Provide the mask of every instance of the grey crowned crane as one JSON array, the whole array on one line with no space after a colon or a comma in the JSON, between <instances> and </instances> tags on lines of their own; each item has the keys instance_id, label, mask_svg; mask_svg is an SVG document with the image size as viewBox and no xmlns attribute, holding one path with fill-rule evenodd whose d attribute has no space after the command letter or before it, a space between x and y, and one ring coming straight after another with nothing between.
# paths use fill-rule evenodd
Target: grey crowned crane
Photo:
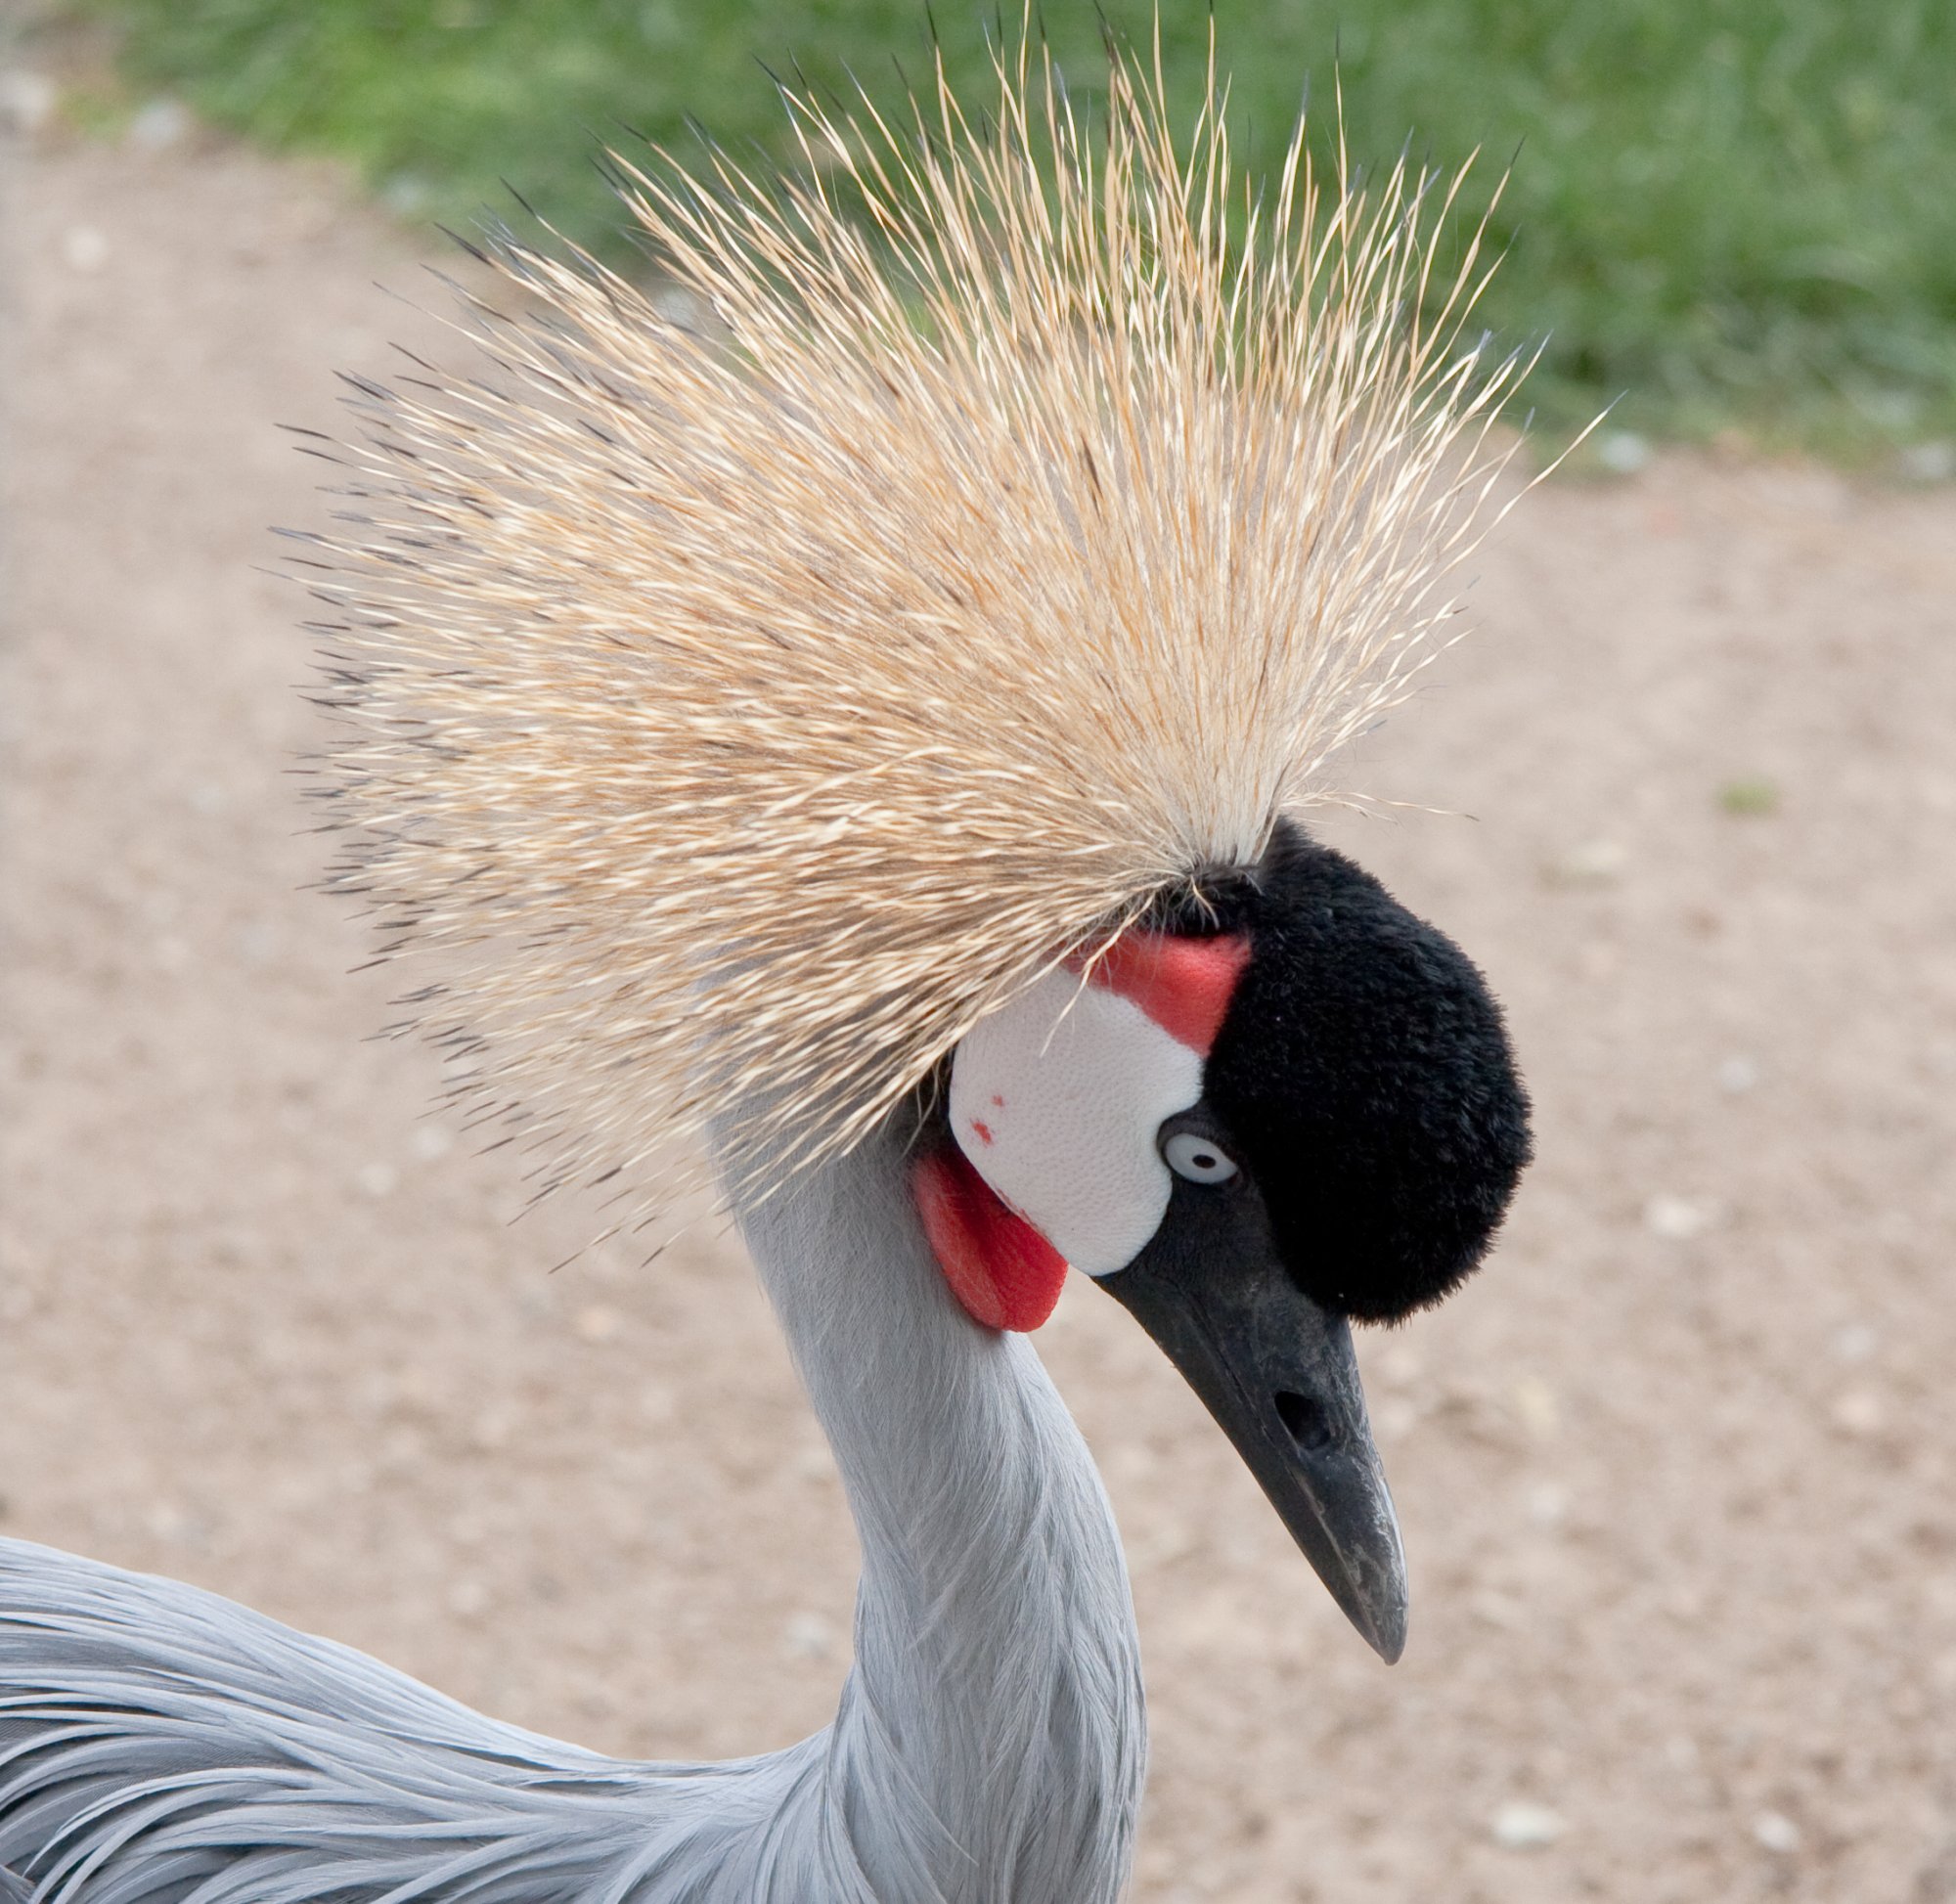
<instances>
[{"instance_id":1,"label":"grey crowned crane","mask_svg":"<svg viewBox=\"0 0 1956 1904\"><path fill-rule=\"evenodd\" d=\"M1192 1384L1356 1629L1389 1660L1402 1648L1407 1592L1397 1523L1366 1424L1350 1325L1400 1316L1448 1293L1483 1256L1529 1156L1527 1107L1496 1005L1466 956L1302 825L1339 747L1402 697L1452 605L1445 590L1504 455L1488 430L1519 369L1463 341L1478 265L1441 282L1431 264L1452 195L1400 168L1369 185L1313 179L1301 131L1260 197L1231 157L1215 81L1190 139L1173 135L1156 62L1112 55L1106 111L1089 127L1035 46L1003 53L992 111L968 119L942 76L906 123L787 95L808 165L786 184L624 168L622 188L672 289L654 297L587 257L496 247L517 315L469 301L485 371L362 386L339 530L313 541L333 731L317 784L341 846L332 882L371 908L383 952L425 961L410 1006L477 1115L512 1118L545 1188L600 1181L636 1220L692 1142L737 1218L838 1462L863 1550L854 1659L832 1725L779 1753L714 1764L618 1762L487 1719L366 1658L184 1585L0 1541L0 1896L45 1904L1089 1904L1118 1896L1129 1870L1145 1757L1136 1635L1119 1539L1091 1459L1032 1347L1070 1265L1121 1301Z\"/></svg>"}]
</instances>

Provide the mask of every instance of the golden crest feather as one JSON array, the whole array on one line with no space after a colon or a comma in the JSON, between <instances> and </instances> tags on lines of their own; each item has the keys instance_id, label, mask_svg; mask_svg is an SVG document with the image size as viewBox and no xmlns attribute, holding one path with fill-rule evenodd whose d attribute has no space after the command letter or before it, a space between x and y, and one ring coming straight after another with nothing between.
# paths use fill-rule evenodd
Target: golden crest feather
<instances>
[{"instance_id":1,"label":"golden crest feather","mask_svg":"<svg viewBox=\"0 0 1956 1904\"><path fill-rule=\"evenodd\" d=\"M1328 759L1402 695L1453 607L1445 591L1507 455L1489 427L1523 367L1464 341L1483 268L1471 226L1445 285L1432 278L1459 185L1399 166L1369 186L1314 176L1301 128L1261 192L1232 156L1215 69L1190 136L1174 137L1159 63L1111 52L1105 111L1089 123L1030 33L1000 57L992 114L969 118L942 73L906 123L786 92L806 169L764 185L718 154L710 180L621 163L626 200L665 279L647 290L581 253L496 248L522 314L467 308L489 371L367 389L348 530L321 540L333 731L319 785L343 845L330 883L370 903L383 951L430 956L411 1016L450 1056L456 1093L523 1127L543 1184L615 1178L635 1197L654 1154L711 1122L724 1154L786 1168L845 1147L915 1086L982 1015L1205 868L1255 860L1278 816L1325 796Z\"/></svg>"}]
</instances>

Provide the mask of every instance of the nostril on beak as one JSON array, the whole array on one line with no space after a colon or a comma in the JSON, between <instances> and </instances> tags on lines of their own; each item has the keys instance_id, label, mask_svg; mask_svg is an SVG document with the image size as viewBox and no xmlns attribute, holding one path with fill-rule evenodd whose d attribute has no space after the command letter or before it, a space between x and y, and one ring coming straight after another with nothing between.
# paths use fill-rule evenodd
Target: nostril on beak
<instances>
[{"instance_id":1,"label":"nostril on beak","mask_svg":"<svg viewBox=\"0 0 1956 1904\"><path fill-rule=\"evenodd\" d=\"M1278 1392L1272 1396L1275 1409L1285 1429L1301 1450L1310 1453L1318 1452L1330 1444L1333 1439L1332 1427L1327 1411L1317 1399L1292 1392Z\"/></svg>"}]
</instances>

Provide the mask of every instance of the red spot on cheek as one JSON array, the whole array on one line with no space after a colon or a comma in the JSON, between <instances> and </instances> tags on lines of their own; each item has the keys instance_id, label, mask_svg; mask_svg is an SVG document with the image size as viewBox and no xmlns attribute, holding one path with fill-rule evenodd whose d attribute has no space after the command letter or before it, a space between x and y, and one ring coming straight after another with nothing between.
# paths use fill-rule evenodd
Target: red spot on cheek
<instances>
[{"instance_id":1,"label":"red spot on cheek","mask_svg":"<svg viewBox=\"0 0 1956 1904\"><path fill-rule=\"evenodd\" d=\"M1066 1273L1066 1262L1040 1232L1003 1203L953 1144L920 1160L912 1172L912 1191L927 1238L955 1297L973 1320L998 1330L1030 1331L1044 1324L1055 1307Z\"/></svg>"},{"instance_id":2,"label":"red spot on cheek","mask_svg":"<svg viewBox=\"0 0 1956 1904\"><path fill-rule=\"evenodd\" d=\"M1209 1054L1252 949L1247 938L1239 936L1200 938L1132 929L1121 937L1092 967L1091 982L1129 999L1178 1041L1205 1057ZM1085 960L1069 960L1069 969L1080 970Z\"/></svg>"},{"instance_id":3,"label":"red spot on cheek","mask_svg":"<svg viewBox=\"0 0 1956 1904\"><path fill-rule=\"evenodd\" d=\"M990 1147L994 1142L994 1132L986 1123L973 1119L970 1128L984 1145Z\"/></svg>"}]
</instances>

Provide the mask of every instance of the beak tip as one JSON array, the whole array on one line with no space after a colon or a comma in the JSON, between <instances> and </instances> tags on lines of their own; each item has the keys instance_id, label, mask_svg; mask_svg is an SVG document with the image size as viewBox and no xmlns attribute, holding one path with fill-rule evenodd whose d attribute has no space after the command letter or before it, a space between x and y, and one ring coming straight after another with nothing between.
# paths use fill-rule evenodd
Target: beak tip
<instances>
[{"instance_id":1,"label":"beak tip","mask_svg":"<svg viewBox=\"0 0 1956 1904\"><path fill-rule=\"evenodd\" d=\"M1349 1547L1338 1553L1332 1566L1312 1564L1356 1631L1389 1666L1398 1662L1404 1652L1408 1631L1409 1594L1405 1565L1397 1523L1381 1476L1378 1486L1385 1505L1370 1551L1353 1552Z\"/></svg>"},{"instance_id":2,"label":"beak tip","mask_svg":"<svg viewBox=\"0 0 1956 1904\"><path fill-rule=\"evenodd\" d=\"M1407 1639L1408 1604L1402 1575L1380 1591L1352 1590L1357 1583L1349 1583L1345 1592L1333 1592L1352 1625L1387 1665L1396 1664L1403 1655Z\"/></svg>"}]
</instances>

